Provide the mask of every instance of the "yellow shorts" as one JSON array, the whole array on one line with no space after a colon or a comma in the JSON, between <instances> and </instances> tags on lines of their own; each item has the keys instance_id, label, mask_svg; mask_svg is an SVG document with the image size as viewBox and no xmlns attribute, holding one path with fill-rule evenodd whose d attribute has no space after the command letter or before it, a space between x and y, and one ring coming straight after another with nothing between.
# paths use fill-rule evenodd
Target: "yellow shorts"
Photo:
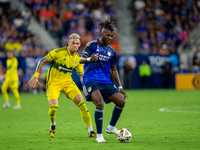
<instances>
[{"instance_id":1,"label":"yellow shorts","mask_svg":"<svg viewBox=\"0 0 200 150\"><path fill-rule=\"evenodd\" d=\"M81 94L80 90L79 89L75 83L73 82L75 81L70 81L66 82L49 82L47 86L46 95L48 100L53 99L58 99L60 95L60 91L61 92L65 94L67 98L71 99L73 101L75 97L79 94Z\"/></svg>"},{"instance_id":2,"label":"yellow shorts","mask_svg":"<svg viewBox=\"0 0 200 150\"><path fill-rule=\"evenodd\" d=\"M18 80L14 80L6 79L3 84L2 87L2 89L6 89L10 88L13 89L17 88L18 90Z\"/></svg>"}]
</instances>

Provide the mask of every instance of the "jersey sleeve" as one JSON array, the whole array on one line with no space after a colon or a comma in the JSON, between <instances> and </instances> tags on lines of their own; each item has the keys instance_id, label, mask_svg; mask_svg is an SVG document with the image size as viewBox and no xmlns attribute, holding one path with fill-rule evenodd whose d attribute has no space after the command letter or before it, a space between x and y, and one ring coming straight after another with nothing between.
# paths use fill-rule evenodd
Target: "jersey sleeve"
<instances>
[{"instance_id":1,"label":"jersey sleeve","mask_svg":"<svg viewBox=\"0 0 200 150\"><path fill-rule=\"evenodd\" d=\"M94 44L90 42L85 46L85 47L83 51L82 52L81 57L86 58L90 57L91 55L92 50L93 52L93 46Z\"/></svg>"},{"instance_id":2,"label":"jersey sleeve","mask_svg":"<svg viewBox=\"0 0 200 150\"><path fill-rule=\"evenodd\" d=\"M54 51L49 52L46 56L49 62L53 61L57 56L56 57L56 53L57 55L56 50L52 50Z\"/></svg>"},{"instance_id":3,"label":"jersey sleeve","mask_svg":"<svg viewBox=\"0 0 200 150\"><path fill-rule=\"evenodd\" d=\"M84 64L78 64L75 68L78 74L84 74L83 65Z\"/></svg>"},{"instance_id":4,"label":"jersey sleeve","mask_svg":"<svg viewBox=\"0 0 200 150\"><path fill-rule=\"evenodd\" d=\"M111 57L110 65L111 67L115 67L116 65L117 56L116 58L116 52L114 50L114 54L112 58Z\"/></svg>"}]
</instances>

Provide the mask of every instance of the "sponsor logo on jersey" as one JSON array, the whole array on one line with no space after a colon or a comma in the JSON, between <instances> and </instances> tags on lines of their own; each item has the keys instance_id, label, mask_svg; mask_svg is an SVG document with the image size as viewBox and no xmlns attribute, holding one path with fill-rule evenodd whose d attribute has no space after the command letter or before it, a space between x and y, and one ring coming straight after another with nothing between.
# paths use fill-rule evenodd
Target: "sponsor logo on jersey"
<instances>
[{"instance_id":1,"label":"sponsor logo on jersey","mask_svg":"<svg viewBox=\"0 0 200 150\"><path fill-rule=\"evenodd\" d=\"M59 66L58 69L64 71L72 72L72 70L62 66Z\"/></svg>"},{"instance_id":2,"label":"sponsor logo on jersey","mask_svg":"<svg viewBox=\"0 0 200 150\"><path fill-rule=\"evenodd\" d=\"M54 69L55 68L61 72L65 73L72 72L73 68L71 67L69 68L65 65L59 64L61 63L54 62L53 65Z\"/></svg>"}]
</instances>

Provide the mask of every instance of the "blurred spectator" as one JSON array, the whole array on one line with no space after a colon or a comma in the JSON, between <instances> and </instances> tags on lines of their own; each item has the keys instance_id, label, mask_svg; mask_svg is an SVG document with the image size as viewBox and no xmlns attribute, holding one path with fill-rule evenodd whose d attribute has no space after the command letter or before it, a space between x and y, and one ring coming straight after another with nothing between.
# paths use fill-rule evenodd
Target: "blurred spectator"
<instances>
[{"instance_id":1,"label":"blurred spectator","mask_svg":"<svg viewBox=\"0 0 200 150\"><path fill-rule=\"evenodd\" d=\"M6 41L4 48L6 52L7 50L10 51L14 51L13 42L13 40L10 36L10 38L8 38L7 43Z\"/></svg>"},{"instance_id":2,"label":"blurred spectator","mask_svg":"<svg viewBox=\"0 0 200 150\"><path fill-rule=\"evenodd\" d=\"M141 84L142 86L140 87L144 88L148 88L147 87L148 80L151 75L151 69L149 63L148 65L144 59L141 64L139 66L139 75L141 80Z\"/></svg>"},{"instance_id":3,"label":"blurred spectator","mask_svg":"<svg viewBox=\"0 0 200 150\"><path fill-rule=\"evenodd\" d=\"M1 88L1 87L4 81L4 77L6 69L3 67L2 61L0 61L0 90Z\"/></svg>"},{"instance_id":4,"label":"blurred spectator","mask_svg":"<svg viewBox=\"0 0 200 150\"><path fill-rule=\"evenodd\" d=\"M180 72L182 73L186 73L190 72L189 65L189 57L187 53L185 48L183 48L180 54Z\"/></svg>"},{"instance_id":5,"label":"blurred spectator","mask_svg":"<svg viewBox=\"0 0 200 150\"><path fill-rule=\"evenodd\" d=\"M123 68L124 68L124 80L123 84L124 83L123 87L125 88L123 89L131 89L131 82L132 84L131 76L133 72L133 67L131 65L129 60L125 60Z\"/></svg>"},{"instance_id":6,"label":"blurred spectator","mask_svg":"<svg viewBox=\"0 0 200 150\"><path fill-rule=\"evenodd\" d=\"M166 44L162 44L161 48L159 50L159 54L162 55L169 55L170 53L167 45Z\"/></svg>"},{"instance_id":7,"label":"blurred spectator","mask_svg":"<svg viewBox=\"0 0 200 150\"><path fill-rule=\"evenodd\" d=\"M197 50L194 54L193 59L193 65L192 63L193 67L193 72L195 73L199 73L200 71L200 62L198 58L198 52Z\"/></svg>"},{"instance_id":8,"label":"blurred spectator","mask_svg":"<svg viewBox=\"0 0 200 150\"><path fill-rule=\"evenodd\" d=\"M166 60L162 66L161 68L162 70L163 86L163 88L170 88L171 80L171 76L173 72L172 70L172 66L167 58Z\"/></svg>"},{"instance_id":9,"label":"blurred spectator","mask_svg":"<svg viewBox=\"0 0 200 150\"><path fill-rule=\"evenodd\" d=\"M111 46L115 51L117 56L120 56L121 55L120 44L117 38L117 36L114 36L112 41L110 45L111 45Z\"/></svg>"},{"instance_id":10,"label":"blurred spectator","mask_svg":"<svg viewBox=\"0 0 200 150\"><path fill-rule=\"evenodd\" d=\"M146 5L144 1L142 0L135 0L134 4L134 8L137 10L139 10L143 9Z\"/></svg>"},{"instance_id":11,"label":"blurred spectator","mask_svg":"<svg viewBox=\"0 0 200 150\"><path fill-rule=\"evenodd\" d=\"M31 12L27 6L25 9L26 10L23 10L21 14L24 20L27 24L26 26L27 26L29 21L30 21L32 15Z\"/></svg>"}]
</instances>

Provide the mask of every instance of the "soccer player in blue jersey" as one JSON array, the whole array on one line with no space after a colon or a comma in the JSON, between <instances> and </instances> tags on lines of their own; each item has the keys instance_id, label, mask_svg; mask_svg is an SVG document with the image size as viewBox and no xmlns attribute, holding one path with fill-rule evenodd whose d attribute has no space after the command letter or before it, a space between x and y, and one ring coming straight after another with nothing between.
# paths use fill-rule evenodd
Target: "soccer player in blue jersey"
<instances>
[{"instance_id":1,"label":"soccer player in blue jersey","mask_svg":"<svg viewBox=\"0 0 200 150\"><path fill-rule=\"evenodd\" d=\"M80 63L84 64L83 86L83 91L87 101L91 101L95 104L96 108L94 116L97 130L97 135L96 142L102 143L106 142L103 136L102 131L103 117L104 101L106 104L112 102L116 105L113 110L111 119L109 124L106 129L107 134L108 133L117 135L118 131L115 126L120 116L125 104L125 99L129 97L123 89L120 82L116 65L116 53L113 48L109 45L115 33L110 20L107 20L101 23L100 22L101 29L99 33L101 35L100 39L89 42L84 49L81 57L79 61ZM118 87L113 84L111 80L111 75L116 83Z\"/></svg>"}]
</instances>

